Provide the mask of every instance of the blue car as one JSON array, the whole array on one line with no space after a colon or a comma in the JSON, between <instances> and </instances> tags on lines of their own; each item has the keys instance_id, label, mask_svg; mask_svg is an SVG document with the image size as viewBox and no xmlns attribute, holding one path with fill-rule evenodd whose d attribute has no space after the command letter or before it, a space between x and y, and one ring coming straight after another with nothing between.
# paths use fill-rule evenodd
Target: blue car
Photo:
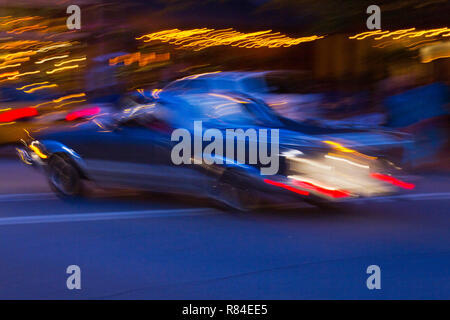
<instances>
[{"instance_id":1,"label":"blue car","mask_svg":"<svg viewBox=\"0 0 450 320\"><path fill-rule=\"evenodd\" d=\"M123 111L110 115L94 117L81 125L34 134L17 151L23 162L41 169L46 176L52 189L62 198L75 198L86 194L86 181L91 181L102 187L122 187L142 189L162 193L186 194L206 198L239 210L249 210L276 202L306 201L321 206L362 197L373 197L396 192L401 189L411 189L415 186L403 181L397 177L398 168L393 162L379 155L368 154L351 146L349 137L365 133L338 129L322 128L291 121L276 114L262 101L245 94L216 91L180 93L160 92L157 99L142 91L125 99Z\"/></svg>"}]
</instances>

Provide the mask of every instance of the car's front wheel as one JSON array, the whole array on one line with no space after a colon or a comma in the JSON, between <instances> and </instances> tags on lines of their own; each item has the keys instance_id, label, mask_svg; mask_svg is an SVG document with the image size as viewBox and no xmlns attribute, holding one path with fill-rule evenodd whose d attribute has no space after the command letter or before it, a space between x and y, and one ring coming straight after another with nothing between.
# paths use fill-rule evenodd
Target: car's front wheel
<instances>
[{"instance_id":1,"label":"car's front wheel","mask_svg":"<svg viewBox=\"0 0 450 320\"><path fill-rule=\"evenodd\" d=\"M59 196L66 199L72 199L81 196L83 193L83 183L82 178L78 169L72 161L67 157L62 156L58 155L53 155L50 159L48 163L47 172L48 179L51 189Z\"/></svg>"}]
</instances>

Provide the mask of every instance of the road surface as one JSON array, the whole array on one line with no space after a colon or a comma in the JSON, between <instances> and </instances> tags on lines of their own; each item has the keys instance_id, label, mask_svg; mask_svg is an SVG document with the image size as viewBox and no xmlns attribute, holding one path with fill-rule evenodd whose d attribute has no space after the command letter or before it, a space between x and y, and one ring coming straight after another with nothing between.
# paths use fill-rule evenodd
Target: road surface
<instances>
[{"instance_id":1,"label":"road surface","mask_svg":"<svg viewBox=\"0 0 450 320\"><path fill-rule=\"evenodd\" d=\"M74 203L64 202L54 197L40 174L16 161L3 159L0 163L0 299L438 299L450 299L450 175L412 176L417 187L412 194L353 203L341 211L319 209L305 205L289 210L270 210L246 214L221 211L192 200L129 193L123 194L97 193L88 199ZM75 264L81 268L81 290L68 290L66 268ZM377 264L381 270L381 289L368 290L366 268Z\"/></svg>"}]
</instances>

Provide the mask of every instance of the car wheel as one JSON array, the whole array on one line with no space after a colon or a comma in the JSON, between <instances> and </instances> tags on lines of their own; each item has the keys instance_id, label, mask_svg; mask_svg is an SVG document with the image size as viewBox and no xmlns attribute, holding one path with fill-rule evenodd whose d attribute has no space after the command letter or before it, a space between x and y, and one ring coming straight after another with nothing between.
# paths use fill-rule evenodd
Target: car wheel
<instances>
[{"instance_id":1,"label":"car wheel","mask_svg":"<svg viewBox=\"0 0 450 320\"><path fill-rule=\"evenodd\" d=\"M237 210L241 212L245 212L257 209L259 206L259 196L249 188L249 184L243 176L243 175L233 170L227 170L220 178L215 187L216 198L225 208Z\"/></svg>"},{"instance_id":2,"label":"car wheel","mask_svg":"<svg viewBox=\"0 0 450 320\"><path fill-rule=\"evenodd\" d=\"M57 155L53 155L50 159L48 163L47 173L50 186L55 193L59 196L66 199L72 199L81 196L83 192L83 185L79 170L77 168L70 159L62 156Z\"/></svg>"}]
</instances>

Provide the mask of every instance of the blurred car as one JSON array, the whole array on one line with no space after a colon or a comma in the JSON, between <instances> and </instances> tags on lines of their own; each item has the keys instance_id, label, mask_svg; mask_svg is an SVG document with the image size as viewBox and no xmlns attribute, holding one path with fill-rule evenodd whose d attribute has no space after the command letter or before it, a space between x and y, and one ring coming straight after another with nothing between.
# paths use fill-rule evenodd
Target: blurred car
<instances>
[{"instance_id":1,"label":"blurred car","mask_svg":"<svg viewBox=\"0 0 450 320\"><path fill-rule=\"evenodd\" d=\"M321 94L300 94L299 91L308 91L308 79L304 80L304 74L297 72L278 70L276 71L244 72L210 72L188 76L171 82L162 89L156 89L145 94L149 97L159 99L172 99L176 97L187 97L191 95L202 96L212 93L229 93L250 96L265 103L282 119L289 125L290 130L312 135L326 135L333 134L333 138L341 140L350 146L370 152L380 153L388 157L393 161L404 166L409 165L409 154L415 143L412 135L392 128L380 126L378 116L360 116L350 121L331 121L324 118L321 109L321 104L324 98Z\"/></svg>"},{"instance_id":2,"label":"blurred car","mask_svg":"<svg viewBox=\"0 0 450 320\"><path fill-rule=\"evenodd\" d=\"M320 104L323 98L321 94L315 93L306 93L305 75L299 72L276 70L268 71L250 72L246 71L232 72L214 72L192 75L174 81L163 88L162 92L187 92L194 93L220 91L237 92L246 94L262 100L278 113L285 117L297 120L304 120L312 118L317 118Z\"/></svg>"},{"instance_id":3,"label":"blurred car","mask_svg":"<svg viewBox=\"0 0 450 320\"><path fill-rule=\"evenodd\" d=\"M364 154L331 139L331 132L326 133L323 128L304 127L276 115L263 101L241 94L191 93L186 95L168 95L156 101L149 99L147 104L137 103L114 116L99 117L74 128L43 133L28 140L23 147L16 149L23 162L41 168L47 177L51 187L59 195L65 198L72 198L85 194L85 181L90 180L102 186L122 186L168 193L187 194L209 198L231 207L242 210L258 207L263 204L283 201L305 201L318 205L322 205L362 197L372 197L393 193L400 189L411 189L415 186L396 177L398 169L393 163L381 157ZM195 132L194 121L202 121L203 129L214 128L224 133L225 144L230 142L224 131L230 128L255 129L279 129L279 153L275 155L280 164L276 175L262 175L260 169L265 166L260 163L252 164L231 159L222 163L173 164L172 151L177 142L172 140L172 131L180 127L191 133ZM192 140L192 159L206 157L202 149L196 151ZM245 144L246 160L249 156L250 138L243 136L241 141ZM232 144L238 143L239 138L232 137ZM334 133L347 132L335 129ZM225 157L222 153L213 157ZM190 137L195 140L195 134Z\"/></svg>"}]
</instances>

